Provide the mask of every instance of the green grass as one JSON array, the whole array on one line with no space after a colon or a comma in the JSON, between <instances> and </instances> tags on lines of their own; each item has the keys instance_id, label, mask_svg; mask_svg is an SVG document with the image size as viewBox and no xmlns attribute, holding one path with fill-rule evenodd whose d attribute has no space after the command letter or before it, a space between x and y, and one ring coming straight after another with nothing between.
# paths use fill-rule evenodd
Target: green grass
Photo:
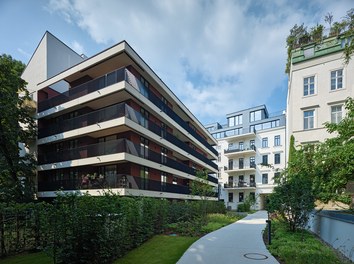
<instances>
[{"instance_id":1,"label":"green grass","mask_svg":"<svg viewBox=\"0 0 354 264\"><path fill-rule=\"evenodd\" d=\"M209 214L208 217L207 221L208 221L207 225L206 225L201 228L203 233L208 233L214 231L232 223L236 222L237 221L244 217L242 216L229 213L225 215L223 214Z\"/></svg>"},{"instance_id":2,"label":"green grass","mask_svg":"<svg viewBox=\"0 0 354 264\"><path fill-rule=\"evenodd\" d=\"M312 234L306 231L302 231L292 232L288 231L286 224L282 223L277 220L272 220L272 244L268 248L272 255L278 258L282 263L291 264L299 264L297 263L306 264L336 264L351 263L344 261L335 253L333 249L323 243Z\"/></svg>"},{"instance_id":3,"label":"green grass","mask_svg":"<svg viewBox=\"0 0 354 264\"><path fill-rule=\"evenodd\" d=\"M52 264L53 262L51 257L42 252L37 252L39 253L25 253L14 256L8 257L4 259L0 259L0 263L3 264L30 264L34 263L39 264Z\"/></svg>"},{"instance_id":4,"label":"green grass","mask_svg":"<svg viewBox=\"0 0 354 264\"><path fill-rule=\"evenodd\" d=\"M124 257L115 261L114 264L158 264L167 264L171 263L172 264L176 263L183 254L188 248L192 244L199 238L197 237L185 237L175 236L157 235L143 244L139 247L131 251Z\"/></svg>"}]
</instances>

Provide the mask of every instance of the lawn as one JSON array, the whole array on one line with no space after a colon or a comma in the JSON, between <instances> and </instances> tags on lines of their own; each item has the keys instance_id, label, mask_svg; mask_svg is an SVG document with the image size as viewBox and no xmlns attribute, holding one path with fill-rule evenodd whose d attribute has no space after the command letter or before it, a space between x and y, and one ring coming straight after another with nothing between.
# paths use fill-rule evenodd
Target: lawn
<instances>
[{"instance_id":1,"label":"lawn","mask_svg":"<svg viewBox=\"0 0 354 264\"><path fill-rule=\"evenodd\" d=\"M188 248L192 244L199 238L197 237L187 237L175 236L157 235L145 243L141 246L131 251L124 257L114 262L116 264L167 264L171 263L172 264L176 263L183 254Z\"/></svg>"},{"instance_id":2,"label":"lawn","mask_svg":"<svg viewBox=\"0 0 354 264\"><path fill-rule=\"evenodd\" d=\"M339 264L350 263L339 257L333 249L325 244L312 234L304 230L302 231L292 232L288 231L286 224L282 223L277 220L272 220L272 243L268 248L272 255L276 257L281 263L292 264L299 264L297 263L306 264Z\"/></svg>"}]
</instances>

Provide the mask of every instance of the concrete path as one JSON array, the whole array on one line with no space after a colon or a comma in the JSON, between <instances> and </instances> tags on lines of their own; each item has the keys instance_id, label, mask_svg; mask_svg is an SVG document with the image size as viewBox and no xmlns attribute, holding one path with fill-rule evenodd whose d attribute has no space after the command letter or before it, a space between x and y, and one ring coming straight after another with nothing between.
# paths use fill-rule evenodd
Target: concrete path
<instances>
[{"instance_id":1,"label":"concrete path","mask_svg":"<svg viewBox=\"0 0 354 264\"><path fill-rule=\"evenodd\" d=\"M206 235L198 240L193 244L189 248L180 259L177 263L180 264L192 264L196 263L211 264L219 263L222 264L258 264L274 264L279 263L267 250L262 238L262 230L266 227L267 211L259 211L232 224Z\"/></svg>"}]
</instances>

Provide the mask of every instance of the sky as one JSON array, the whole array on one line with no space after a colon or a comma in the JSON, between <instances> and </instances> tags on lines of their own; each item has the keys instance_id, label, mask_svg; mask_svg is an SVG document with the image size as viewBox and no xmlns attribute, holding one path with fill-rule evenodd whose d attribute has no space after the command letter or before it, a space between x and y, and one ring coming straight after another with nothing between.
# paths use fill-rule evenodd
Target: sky
<instances>
[{"instance_id":1,"label":"sky","mask_svg":"<svg viewBox=\"0 0 354 264\"><path fill-rule=\"evenodd\" d=\"M182 0L0 0L0 54L5 53L27 64L46 30L50 32L78 53L89 57L125 39L165 83L203 124L215 123L226 124L226 114L264 104L270 113L286 110L287 76L284 72L287 54L286 47L286 38L294 25L303 23L310 28L319 23L326 25L323 17L330 11L333 15L335 21L341 19L354 4L353 0Z\"/></svg>"}]
</instances>

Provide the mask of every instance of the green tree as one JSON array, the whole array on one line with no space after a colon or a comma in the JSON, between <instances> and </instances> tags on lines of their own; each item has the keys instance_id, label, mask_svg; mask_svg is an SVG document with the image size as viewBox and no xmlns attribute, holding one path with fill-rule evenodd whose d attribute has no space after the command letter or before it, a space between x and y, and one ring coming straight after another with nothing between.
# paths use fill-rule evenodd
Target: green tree
<instances>
[{"instance_id":1,"label":"green tree","mask_svg":"<svg viewBox=\"0 0 354 264\"><path fill-rule=\"evenodd\" d=\"M12 59L11 56L4 54L0 56L0 201L8 202L11 201L23 201L31 196L31 181L34 171L33 159L30 155L22 156L18 155L20 150L19 143L22 142L28 147L29 142L35 138L35 122L33 116L33 109L30 103L31 99L26 88L26 82L20 77L25 67L22 62Z\"/></svg>"},{"instance_id":2,"label":"green tree","mask_svg":"<svg viewBox=\"0 0 354 264\"><path fill-rule=\"evenodd\" d=\"M201 200L202 217L202 221L206 222L207 218L208 200L215 195L214 187L208 184L208 175L207 171L205 169L201 170L196 171L196 177L200 180L195 180L191 182L190 186L191 194L194 196L199 196Z\"/></svg>"},{"instance_id":3,"label":"green tree","mask_svg":"<svg viewBox=\"0 0 354 264\"><path fill-rule=\"evenodd\" d=\"M273 193L269 197L268 211L279 213L288 224L291 231L295 231L299 228L303 228L308 221L309 213L314 209L315 195L313 191L312 178L315 172L312 165L315 146L304 146L303 148L294 151L292 155L292 161L288 163L288 168L283 172L279 178L275 179L278 185L274 189Z\"/></svg>"},{"instance_id":4,"label":"green tree","mask_svg":"<svg viewBox=\"0 0 354 264\"><path fill-rule=\"evenodd\" d=\"M345 103L346 115L339 123L326 123L325 126L328 132L336 135L335 137L326 139L323 143L319 145L314 160L315 168L317 172L314 178L314 185L318 198L325 203L331 200L340 201L349 204L350 202L350 196L345 192L345 188L348 182L354 180L354 101L352 98L348 98Z\"/></svg>"},{"instance_id":5,"label":"green tree","mask_svg":"<svg viewBox=\"0 0 354 264\"><path fill-rule=\"evenodd\" d=\"M351 38L349 37L353 37L354 33L354 8L353 8L349 10L346 15L342 21L341 25L347 28L347 30L345 33L346 37ZM351 42L346 44L344 51L345 59L345 63L348 64L352 55L353 55L354 49L354 43L352 40Z\"/></svg>"}]
</instances>

